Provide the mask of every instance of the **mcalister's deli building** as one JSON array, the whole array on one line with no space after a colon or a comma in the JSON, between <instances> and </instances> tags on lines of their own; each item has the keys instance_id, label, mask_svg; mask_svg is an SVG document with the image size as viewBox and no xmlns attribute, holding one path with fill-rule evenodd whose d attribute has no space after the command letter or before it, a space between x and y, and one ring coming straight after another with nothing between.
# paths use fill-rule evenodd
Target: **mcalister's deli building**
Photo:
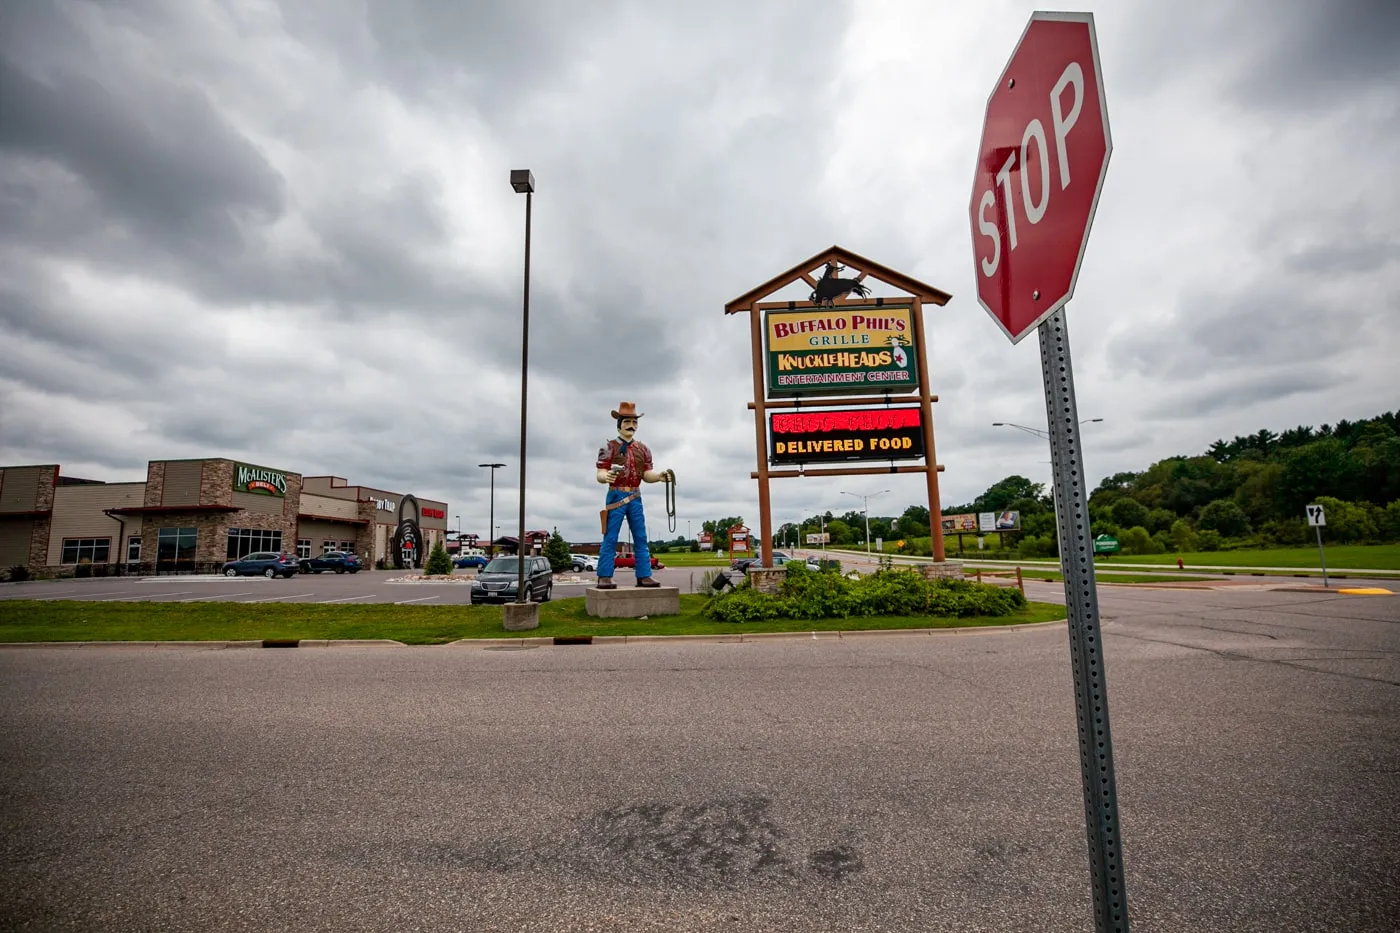
<instances>
[{"instance_id":1,"label":"mcalister's deli building","mask_svg":"<svg viewBox=\"0 0 1400 933\"><path fill-rule=\"evenodd\" d=\"M372 567L382 558L394 567L421 567L434 544L445 540L447 503L379 489L350 485L340 476L312 476L226 459L149 461L146 481L113 483L63 476L57 464L0 468L0 572L21 565L36 575L217 572L225 561L260 551L288 551L304 558L330 550L354 551Z\"/></svg>"}]
</instances>

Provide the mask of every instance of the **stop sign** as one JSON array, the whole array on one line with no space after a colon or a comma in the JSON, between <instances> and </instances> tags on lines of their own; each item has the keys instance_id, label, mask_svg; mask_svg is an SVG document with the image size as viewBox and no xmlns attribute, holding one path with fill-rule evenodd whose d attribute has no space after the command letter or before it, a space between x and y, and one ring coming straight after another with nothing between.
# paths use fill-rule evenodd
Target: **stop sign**
<instances>
[{"instance_id":1,"label":"stop sign","mask_svg":"<svg viewBox=\"0 0 1400 933\"><path fill-rule=\"evenodd\" d=\"M978 298L1014 344L1071 298L1112 148L1092 13L1034 13L988 101L970 206Z\"/></svg>"}]
</instances>

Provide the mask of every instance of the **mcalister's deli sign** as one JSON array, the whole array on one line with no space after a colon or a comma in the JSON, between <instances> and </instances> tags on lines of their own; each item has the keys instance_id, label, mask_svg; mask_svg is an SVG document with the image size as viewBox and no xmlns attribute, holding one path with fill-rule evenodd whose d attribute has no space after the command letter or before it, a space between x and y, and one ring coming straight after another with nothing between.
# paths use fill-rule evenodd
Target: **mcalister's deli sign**
<instances>
[{"instance_id":1,"label":"mcalister's deli sign","mask_svg":"<svg viewBox=\"0 0 1400 933\"><path fill-rule=\"evenodd\" d=\"M912 311L909 307L843 306L766 313L767 356L767 388L770 396L820 395L907 392L917 389L917 368L914 361Z\"/></svg>"},{"instance_id":2,"label":"mcalister's deli sign","mask_svg":"<svg viewBox=\"0 0 1400 933\"><path fill-rule=\"evenodd\" d=\"M255 466L237 463L234 469L234 490L239 491L281 497L285 497L287 489L286 475L282 472Z\"/></svg>"},{"instance_id":3,"label":"mcalister's deli sign","mask_svg":"<svg viewBox=\"0 0 1400 933\"><path fill-rule=\"evenodd\" d=\"M924 456L924 442L920 408L852 409L816 412L777 413L770 415L771 443L771 462L787 464L836 461L917 459Z\"/></svg>"}]
</instances>

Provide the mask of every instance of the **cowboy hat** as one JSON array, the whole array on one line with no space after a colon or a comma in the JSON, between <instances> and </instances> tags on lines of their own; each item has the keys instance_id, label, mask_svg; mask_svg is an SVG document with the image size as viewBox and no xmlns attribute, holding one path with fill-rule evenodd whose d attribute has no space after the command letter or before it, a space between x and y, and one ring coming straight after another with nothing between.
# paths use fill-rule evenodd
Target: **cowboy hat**
<instances>
[{"instance_id":1,"label":"cowboy hat","mask_svg":"<svg viewBox=\"0 0 1400 933\"><path fill-rule=\"evenodd\" d=\"M611 411L611 415L614 419L631 418L640 418L644 414L639 414L636 410L635 403L628 401L623 401L619 403L619 409Z\"/></svg>"}]
</instances>

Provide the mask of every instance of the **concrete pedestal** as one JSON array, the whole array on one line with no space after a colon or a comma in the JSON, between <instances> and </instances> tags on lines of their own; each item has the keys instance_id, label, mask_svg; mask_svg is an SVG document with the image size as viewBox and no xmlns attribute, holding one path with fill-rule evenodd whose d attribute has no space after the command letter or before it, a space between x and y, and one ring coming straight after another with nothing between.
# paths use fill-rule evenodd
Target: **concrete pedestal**
<instances>
[{"instance_id":1,"label":"concrete pedestal","mask_svg":"<svg viewBox=\"0 0 1400 933\"><path fill-rule=\"evenodd\" d=\"M919 564L926 580L947 579L961 579L965 578L963 563L959 561L944 560L946 561Z\"/></svg>"},{"instance_id":2,"label":"concrete pedestal","mask_svg":"<svg viewBox=\"0 0 1400 933\"><path fill-rule=\"evenodd\" d=\"M504 631L521 631L533 629L539 627L539 604L531 602L522 603L511 602L504 604Z\"/></svg>"},{"instance_id":3,"label":"concrete pedestal","mask_svg":"<svg viewBox=\"0 0 1400 933\"><path fill-rule=\"evenodd\" d=\"M595 587L588 587L585 592L586 613L590 616L604 618L638 618L644 616L677 615L680 611L678 587L661 586L654 588L625 587L609 590L601 590Z\"/></svg>"}]
</instances>

